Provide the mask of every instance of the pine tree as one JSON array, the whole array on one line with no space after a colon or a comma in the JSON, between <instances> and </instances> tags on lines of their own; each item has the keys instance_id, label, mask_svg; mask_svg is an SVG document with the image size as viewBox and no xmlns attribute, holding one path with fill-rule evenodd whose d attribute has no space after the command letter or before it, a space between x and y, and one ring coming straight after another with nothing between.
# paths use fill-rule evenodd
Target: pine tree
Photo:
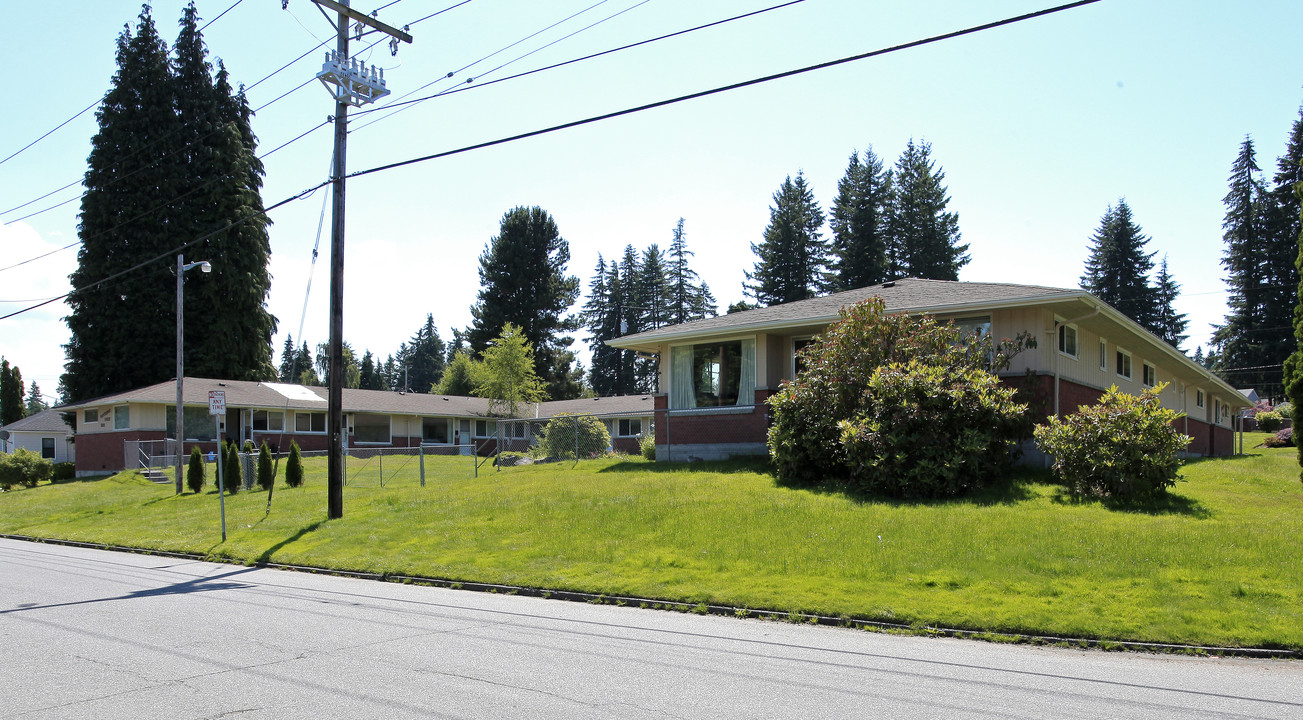
<instances>
[{"instance_id":1,"label":"pine tree","mask_svg":"<svg viewBox=\"0 0 1303 720\"><path fill-rule=\"evenodd\" d=\"M1175 300L1179 296L1180 286L1169 274L1166 255L1160 263L1154 286L1156 297L1155 334L1174 347L1180 349L1181 344L1187 339L1186 330L1188 326L1188 319L1184 313L1178 313L1175 308Z\"/></svg>"},{"instance_id":2,"label":"pine tree","mask_svg":"<svg viewBox=\"0 0 1303 720\"><path fill-rule=\"evenodd\" d=\"M7 359L0 358L0 425L7 425L22 419L27 416L27 409L23 399L24 393L21 374L17 366L11 366Z\"/></svg>"},{"instance_id":3,"label":"pine tree","mask_svg":"<svg viewBox=\"0 0 1303 720\"><path fill-rule=\"evenodd\" d=\"M322 384L315 371L312 355L306 342L303 342L295 355L293 366L298 375L290 381L310 386L317 386Z\"/></svg>"},{"instance_id":4,"label":"pine tree","mask_svg":"<svg viewBox=\"0 0 1303 720\"><path fill-rule=\"evenodd\" d=\"M281 360L278 370L277 376L279 381L285 383L294 382L298 373L295 368L296 352L292 336L288 334L282 347L281 356Z\"/></svg>"},{"instance_id":5,"label":"pine tree","mask_svg":"<svg viewBox=\"0 0 1303 720\"><path fill-rule=\"evenodd\" d=\"M972 259L967 253L969 246L961 243L957 214L946 210L949 200L942 170L935 168L930 156L931 144L921 141L917 144L911 139L897 162L894 174L894 192L887 247L888 278L910 277L940 280L958 280L958 271Z\"/></svg>"},{"instance_id":6,"label":"pine tree","mask_svg":"<svg viewBox=\"0 0 1303 720\"><path fill-rule=\"evenodd\" d=\"M588 298L583 307L581 317L590 336L588 342L591 353L589 384L599 396L613 395L617 383L618 365L622 357L622 350L609 346L605 342L619 336L619 311L613 305L613 300L608 285L608 267L604 258L599 254L598 262L588 288Z\"/></svg>"},{"instance_id":7,"label":"pine tree","mask_svg":"<svg viewBox=\"0 0 1303 720\"><path fill-rule=\"evenodd\" d=\"M31 416L47 410L50 406L44 399L41 391L37 383L33 380L28 391L26 403L26 415Z\"/></svg>"},{"instance_id":8,"label":"pine tree","mask_svg":"<svg viewBox=\"0 0 1303 720\"><path fill-rule=\"evenodd\" d=\"M1303 319L1303 309L1297 289L1303 286L1303 272L1299 264L1300 240L1303 236L1303 206L1299 193L1303 177L1303 107L1300 107L1299 114L1292 125L1284 154L1277 159L1277 170L1270 196L1268 224L1279 254L1273 252L1273 266L1279 269L1284 255L1292 254L1291 274L1281 278L1277 284L1285 286L1280 303L1290 307L1293 313L1289 321L1299 341L1303 341L1303 330L1299 327ZM1295 376L1303 357L1296 350L1285 364L1283 380L1291 397L1295 394L1293 388L1302 378ZM1291 339L1291 351L1296 342ZM1299 392L1303 393L1303 385L1299 385ZM1303 448L1300 457L1303 462Z\"/></svg>"},{"instance_id":9,"label":"pine tree","mask_svg":"<svg viewBox=\"0 0 1303 720\"><path fill-rule=\"evenodd\" d=\"M653 243L644 250L638 268L636 279L638 308L637 313L639 331L653 330L668 324L668 307L670 303L670 290L664 251L660 250L657 244ZM633 353L635 392L644 393L657 392L659 376L657 359L641 357Z\"/></svg>"},{"instance_id":10,"label":"pine tree","mask_svg":"<svg viewBox=\"0 0 1303 720\"><path fill-rule=\"evenodd\" d=\"M1213 338L1219 357L1217 368L1237 387L1253 387L1264 397L1279 397L1282 389L1282 369L1261 366L1284 363L1293 349L1288 330L1271 324L1275 315L1271 306L1281 295L1273 286L1272 244L1266 221L1266 195L1251 138L1246 137L1234 162L1229 180L1229 191L1224 200L1227 210L1223 224L1225 248L1222 264L1226 269L1230 295L1227 302L1229 311L1223 324L1216 327Z\"/></svg>"},{"instance_id":11,"label":"pine tree","mask_svg":"<svg viewBox=\"0 0 1303 720\"><path fill-rule=\"evenodd\" d=\"M425 323L408 342L400 346L395 361L406 370L406 390L422 393L429 393L432 387L437 385L444 371L446 360L446 349L434 324L432 314L428 314Z\"/></svg>"},{"instance_id":12,"label":"pine tree","mask_svg":"<svg viewBox=\"0 0 1303 720\"><path fill-rule=\"evenodd\" d=\"M829 214L829 223L832 231L831 252L832 258L830 283L835 291L850 290L880 283L888 278L887 250L889 222L892 205L892 171L884 168L883 163L870 148L865 150L862 163L858 152L853 152L843 177L838 184L838 192Z\"/></svg>"},{"instance_id":13,"label":"pine tree","mask_svg":"<svg viewBox=\"0 0 1303 720\"><path fill-rule=\"evenodd\" d=\"M689 258L695 254L687 249L683 218L680 218L673 233L673 239L667 254L667 324L677 324L700 318L713 316L717 314L716 302L705 283L701 283L698 273L690 267Z\"/></svg>"},{"instance_id":14,"label":"pine tree","mask_svg":"<svg viewBox=\"0 0 1303 720\"><path fill-rule=\"evenodd\" d=\"M825 275L828 249L819 232L825 218L802 173L798 172L796 180L788 176L773 197L774 204L770 208L771 217L761 243L751 243L752 250L757 256L753 271L747 272L743 290L761 305L775 305L812 298L823 293L827 287Z\"/></svg>"},{"instance_id":15,"label":"pine tree","mask_svg":"<svg viewBox=\"0 0 1303 720\"><path fill-rule=\"evenodd\" d=\"M1153 259L1156 252L1144 252L1149 239L1135 222L1130 208L1123 197L1113 206L1109 206L1091 240L1092 245L1079 286L1110 305L1142 326L1161 336L1162 332L1157 323L1159 291L1150 285L1148 277L1154 266Z\"/></svg>"}]
</instances>

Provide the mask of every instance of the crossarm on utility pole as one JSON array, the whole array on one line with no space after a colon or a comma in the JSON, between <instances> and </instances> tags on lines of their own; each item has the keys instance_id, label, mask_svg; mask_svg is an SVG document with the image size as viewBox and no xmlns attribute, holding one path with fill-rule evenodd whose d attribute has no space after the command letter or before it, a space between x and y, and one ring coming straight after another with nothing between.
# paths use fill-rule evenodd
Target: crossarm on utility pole
<instances>
[{"instance_id":1,"label":"crossarm on utility pole","mask_svg":"<svg viewBox=\"0 0 1303 720\"><path fill-rule=\"evenodd\" d=\"M393 37L408 43L413 43L412 35L393 27L365 14L333 0L312 0L317 4L363 24L385 33Z\"/></svg>"}]
</instances>

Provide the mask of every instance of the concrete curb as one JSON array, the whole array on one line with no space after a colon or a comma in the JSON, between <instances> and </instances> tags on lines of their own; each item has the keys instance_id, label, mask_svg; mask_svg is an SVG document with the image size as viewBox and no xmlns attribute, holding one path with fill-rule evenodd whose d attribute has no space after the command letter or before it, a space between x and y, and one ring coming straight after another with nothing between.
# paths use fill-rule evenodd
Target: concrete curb
<instances>
[{"instance_id":1,"label":"concrete curb","mask_svg":"<svg viewBox=\"0 0 1303 720\"><path fill-rule=\"evenodd\" d=\"M809 614L624 596L452 580L441 578L343 570L269 562L234 563L231 559L194 553L153 550L88 542L55 539L0 533L0 538L23 541L246 566L433 587L596 604L606 604L651 609L808 624L919 636L950 637L1012 643L1075 648L1215 656L1290 659L1303 659L1303 651L1297 650L1248 647L1230 647L1106 640L1074 637L1051 636L902 624L866 619Z\"/></svg>"}]
</instances>

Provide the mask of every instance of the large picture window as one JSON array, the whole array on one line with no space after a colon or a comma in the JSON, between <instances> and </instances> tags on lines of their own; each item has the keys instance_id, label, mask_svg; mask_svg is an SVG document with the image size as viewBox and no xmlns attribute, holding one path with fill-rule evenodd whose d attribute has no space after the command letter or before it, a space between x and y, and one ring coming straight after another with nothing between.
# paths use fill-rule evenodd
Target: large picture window
<instances>
[{"instance_id":1,"label":"large picture window","mask_svg":"<svg viewBox=\"0 0 1303 720\"><path fill-rule=\"evenodd\" d=\"M356 443L389 443L391 439L390 415L359 413L354 415L353 428L354 436Z\"/></svg>"},{"instance_id":2,"label":"large picture window","mask_svg":"<svg viewBox=\"0 0 1303 720\"><path fill-rule=\"evenodd\" d=\"M262 432L282 432L284 428L284 415L283 411L254 410L252 414L252 430ZM189 421L187 417L187 425Z\"/></svg>"},{"instance_id":3,"label":"large picture window","mask_svg":"<svg viewBox=\"0 0 1303 720\"><path fill-rule=\"evenodd\" d=\"M444 444L449 443L449 421L445 418L437 418L427 417L422 419L422 441L427 443Z\"/></svg>"},{"instance_id":4,"label":"large picture window","mask_svg":"<svg viewBox=\"0 0 1303 720\"><path fill-rule=\"evenodd\" d=\"M128 405L114 407L113 416L115 429L121 430L130 428L130 414Z\"/></svg>"},{"instance_id":5,"label":"large picture window","mask_svg":"<svg viewBox=\"0 0 1303 720\"><path fill-rule=\"evenodd\" d=\"M326 412L314 412L296 411L294 415L295 419L295 431L299 433L325 433L327 426Z\"/></svg>"},{"instance_id":6,"label":"large picture window","mask_svg":"<svg viewBox=\"0 0 1303 720\"><path fill-rule=\"evenodd\" d=\"M671 352L671 409L749 405L754 404L755 380L755 339L739 340L674 347Z\"/></svg>"},{"instance_id":7,"label":"large picture window","mask_svg":"<svg viewBox=\"0 0 1303 720\"><path fill-rule=\"evenodd\" d=\"M209 414L209 409L206 405L197 407L188 406L184 407L184 427L186 440L211 441L215 439L215 424L213 416ZM175 437L176 414L174 405L168 405L165 412L166 422L166 430L168 437Z\"/></svg>"}]
</instances>

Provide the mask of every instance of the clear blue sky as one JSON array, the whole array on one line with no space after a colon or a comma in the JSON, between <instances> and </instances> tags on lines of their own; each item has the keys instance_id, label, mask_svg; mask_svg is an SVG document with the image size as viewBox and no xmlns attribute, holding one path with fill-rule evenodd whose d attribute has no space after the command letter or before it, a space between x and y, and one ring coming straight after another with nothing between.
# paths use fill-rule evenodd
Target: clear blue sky
<instances>
[{"instance_id":1,"label":"clear blue sky","mask_svg":"<svg viewBox=\"0 0 1303 720\"><path fill-rule=\"evenodd\" d=\"M657 110L354 180L349 184L345 336L358 351L392 352L432 314L443 338L467 324L478 287L477 257L510 207L537 204L553 214L573 253L570 269L586 286L599 255L618 257L626 244L667 246L677 219L683 216L697 267L723 306L742 298L741 282L766 223L772 195L786 175L804 171L826 210L851 151L869 146L892 163L910 138L931 142L973 257L960 279L1076 287L1094 228L1109 204L1125 196L1137 220L1184 290L1177 307L1190 315L1190 352L1225 315L1221 229L1227 174L1243 137L1251 135L1270 174L1303 99L1303 2L1106 1L1062 14ZM363 169L917 39L1051 6L1029 0L878 2L811 1L589 62L426 102L365 128L380 113L352 122L348 169ZM13 87L0 126L0 158L8 155L104 95L113 73L115 36L140 10L134 1L22 3L9 8L10 33L0 57L26 80ZM416 41L391 58L383 42L369 57L385 69L394 99L592 5L599 0L476 0L411 28ZM420 93L440 90L471 76L483 81L775 4L761 0L611 0ZM252 84L333 33L311 1L245 0L205 31L212 59L223 58L235 81ZM281 321L275 347L298 330L324 191L273 212L271 310ZM1 211L80 178L96 121L90 112L0 167ZM58 303L0 322L0 351L52 396L62 369L66 306ZM75 241L78 202L22 221L15 218L78 193L75 188L0 218L0 268ZM271 205L327 178L331 135L325 127L268 158L264 201ZM315 82L259 111L253 123L264 153L320 123L333 109L326 91ZM67 291L76 249L0 273L0 315ZM327 338L328 227L301 336L313 345ZM252 105L260 107L316 74L320 52L250 90ZM379 15L397 27L453 4L452 0L402 0ZM161 35L174 40L183 2L152 3ZM492 68L628 8L619 15L491 74ZM200 0L200 16L213 19L235 0ZM157 331L172 333L168 308Z\"/></svg>"}]
</instances>

